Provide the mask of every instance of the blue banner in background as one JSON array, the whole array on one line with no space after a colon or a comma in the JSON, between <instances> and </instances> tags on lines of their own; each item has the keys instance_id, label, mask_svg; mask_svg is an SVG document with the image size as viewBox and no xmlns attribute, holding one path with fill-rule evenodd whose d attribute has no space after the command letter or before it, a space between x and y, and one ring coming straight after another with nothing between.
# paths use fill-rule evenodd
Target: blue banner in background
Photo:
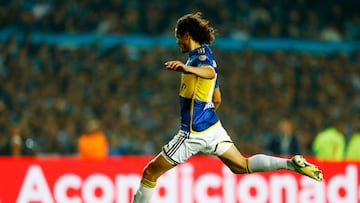
<instances>
[{"instance_id":1,"label":"blue banner in background","mask_svg":"<svg viewBox=\"0 0 360 203\"><path fill-rule=\"evenodd\" d=\"M316 54L332 54L338 52L349 54L356 50L360 50L360 41L325 42L325 41L308 40L277 38L252 38L248 40L241 40L228 37L222 37L218 36L215 41L213 46L230 51L240 51L248 48L257 51L270 52L278 50L302 52ZM125 45L143 48L148 48L156 46L169 47L177 47L175 37L171 35L158 36L144 35L101 35L94 33L68 34L54 33L48 33L35 32L31 33L31 43L38 44L44 43L57 46L66 46L75 48L81 46L91 46L95 44L100 44L101 48L106 49L120 45ZM10 29L6 29L1 31L0 32L0 42L3 43L11 37L16 36L20 42L25 37L25 33Z\"/></svg>"}]
</instances>

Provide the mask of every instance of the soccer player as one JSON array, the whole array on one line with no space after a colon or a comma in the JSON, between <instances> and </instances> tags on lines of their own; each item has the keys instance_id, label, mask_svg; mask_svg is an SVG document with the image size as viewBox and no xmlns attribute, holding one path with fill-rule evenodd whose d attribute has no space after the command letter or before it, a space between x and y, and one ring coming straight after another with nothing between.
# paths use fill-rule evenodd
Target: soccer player
<instances>
[{"instance_id":1,"label":"soccer player","mask_svg":"<svg viewBox=\"0 0 360 203\"><path fill-rule=\"evenodd\" d=\"M175 33L176 41L182 52L190 54L186 63L176 60L164 62L165 68L169 70L179 72L181 76L181 82L179 91L181 120L180 128L177 134L165 145L160 153L152 160L144 168L140 185L133 198L132 203L145 203L149 201L155 189L157 180L164 173L174 167L184 162L192 156L200 152L207 154L218 156L230 169L233 173L238 174L271 171L283 169L294 171L312 178L318 181L322 181L322 172L315 166L309 163L301 155L296 155L290 159L281 158L262 154L257 154L250 157L246 158L240 153L223 127L216 113L221 101L221 94L218 79L218 68L209 45L211 45L215 38L215 33L214 28L209 25L209 21L203 18L201 12L197 12L182 16L177 21L175 29Z\"/></svg>"}]
</instances>

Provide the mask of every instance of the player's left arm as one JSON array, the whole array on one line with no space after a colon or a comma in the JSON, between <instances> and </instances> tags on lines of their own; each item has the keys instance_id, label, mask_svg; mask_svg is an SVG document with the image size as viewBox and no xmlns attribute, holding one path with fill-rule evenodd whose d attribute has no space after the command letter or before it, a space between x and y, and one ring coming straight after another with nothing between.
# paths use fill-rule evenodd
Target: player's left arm
<instances>
[{"instance_id":1,"label":"player's left arm","mask_svg":"<svg viewBox=\"0 0 360 203\"><path fill-rule=\"evenodd\" d=\"M169 61L164 64L167 69L177 71L182 71L194 74L200 77L207 79L213 79L216 77L216 73L214 69L214 68L209 65L205 65L198 67L194 67L185 65L183 62L179 61Z\"/></svg>"},{"instance_id":2,"label":"player's left arm","mask_svg":"<svg viewBox=\"0 0 360 203\"><path fill-rule=\"evenodd\" d=\"M215 111L218 109L221 103L221 92L219 87L218 87L214 89L213 96L212 100L214 104L214 107Z\"/></svg>"}]
</instances>

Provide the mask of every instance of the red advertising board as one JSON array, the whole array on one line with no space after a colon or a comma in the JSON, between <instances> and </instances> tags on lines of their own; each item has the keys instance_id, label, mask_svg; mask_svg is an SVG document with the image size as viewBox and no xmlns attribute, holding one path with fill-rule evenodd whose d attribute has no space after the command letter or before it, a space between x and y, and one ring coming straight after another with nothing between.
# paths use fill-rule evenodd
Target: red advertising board
<instances>
[{"instance_id":1,"label":"red advertising board","mask_svg":"<svg viewBox=\"0 0 360 203\"><path fill-rule=\"evenodd\" d=\"M282 170L274 172L248 174L244 175L234 175L216 157L202 156L195 156L185 163L171 170L159 179L157 189L150 203L283 203L355 203L360 202L360 180L359 173L360 163L350 162L321 162L308 158L322 169L324 174L324 181L320 183L309 178L289 171ZM124 157L109 158L103 161L85 161L74 157L8 158L0 158L0 203L129 203L134 191L138 186L142 169L152 157L146 156L122 156Z\"/></svg>"}]
</instances>

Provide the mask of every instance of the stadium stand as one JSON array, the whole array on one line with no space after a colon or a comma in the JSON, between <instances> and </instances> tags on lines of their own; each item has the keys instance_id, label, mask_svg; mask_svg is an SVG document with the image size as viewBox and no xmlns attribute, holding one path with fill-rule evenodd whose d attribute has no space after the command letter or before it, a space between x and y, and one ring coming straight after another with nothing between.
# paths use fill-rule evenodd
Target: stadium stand
<instances>
[{"instance_id":1,"label":"stadium stand","mask_svg":"<svg viewBox=\"0 0 360 203\"><path fill-rule=\"evenodd\" d=\"M218 28L219 37L214 49L222 75L220 79L225 104L219 110L220 117L237 145L246 153L261 152L268 135L274 133L276 124L281 117L291 114L300 138L302 155L312 155L311 144L315 135L325 127L329 120L336 118L346 123L346 134L351 134L360 127L354 119L360 116L360 51L359 47L360 31L360 15L354 8L360 8L346 1L327 1L315 2L307 0L287 1L275 0L239 1L233 5L230 0L206 1L140 1L121 0L70 1L8 1L0 1L0 26L0 155L11 155L11 129L18 127L22 140L22 155L70 155L76 153L77 140L83 129L88 118L95 117L101 120L107 136L113 138L110 151L114 154L152 154L174 135L178 119L172 111L178 108L178 98L171 93L179 85L177 76L167 72L162 68L163 61L172 58L186 58L178 53L173 35L173 20L184 13L195 10L200 10L211 19ZM143 46L138 40L149 43L149 39L159 43ZM236 48L226 49L234 41L240 43Z\"/></svg>"}]
</instances>

